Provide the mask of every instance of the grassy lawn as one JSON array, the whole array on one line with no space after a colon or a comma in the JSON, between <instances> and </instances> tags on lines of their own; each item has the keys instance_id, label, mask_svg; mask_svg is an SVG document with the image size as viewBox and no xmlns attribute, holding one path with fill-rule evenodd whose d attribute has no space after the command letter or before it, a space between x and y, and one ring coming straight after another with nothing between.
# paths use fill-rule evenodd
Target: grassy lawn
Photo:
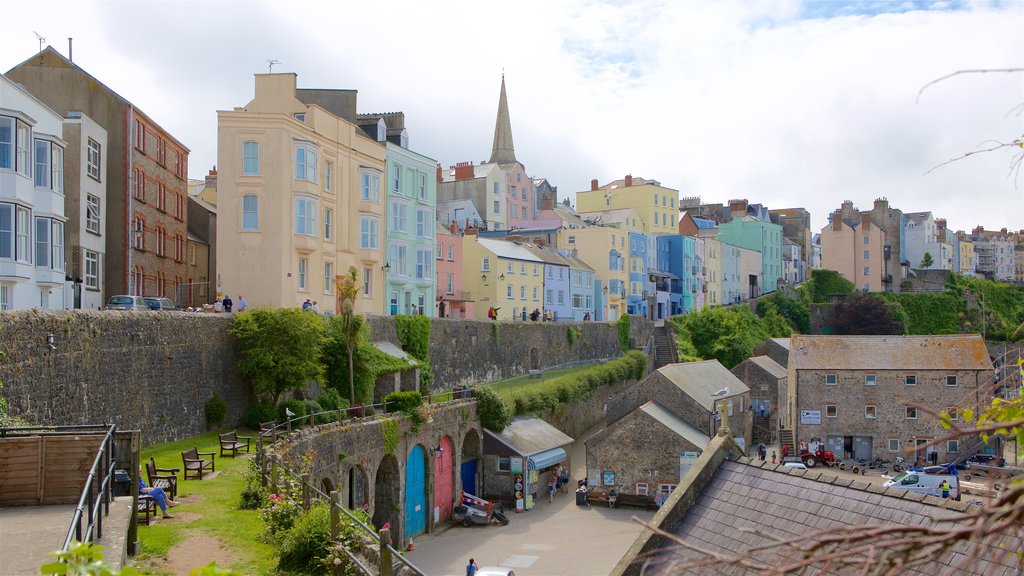
<instances>
[{"instance_id":1,"label":"grassy lawn","mask_svg":"<svg viewBox=\"0 0 1024 576\"><path fill-rule=\"evenodd\" d=\"M544 370L541 378L530 378L528 374L494 382L489 384L506 402L511 403L515 395L527 393L544 388L544 384L548 381L563 376L584 371L598 364L597 361L563 368Z\"/></svg>"},{"instance_id":2,"label":"grassy lawn","mask_svg":"<svg viewBox=\"0 0 1024 576\"><path fill-rule=\"evenodd\" d=\"M159 468L182 468L181 451L197 446L200 452L216 452L216 475L211 479L185 481L179 471L178 476L178 499L183 503L172 510L175 519L160 520L149 526L139 525L140 554L136 557L135 566L149 574L172 574L163 565L171 548L190 537L205 535L221 541L237 561L229 566L218 560L218 566L228 567L246 574L257 575L274 573L277 563L277 548L259 541L263 525L257 510L241 510L237 508L240 494L245 486L244 474L249 461L248 457L220 458L217 431L179 441L146 447L141 450L142 461L147 462L152 456Z\"/></svg>"}]
</instances>

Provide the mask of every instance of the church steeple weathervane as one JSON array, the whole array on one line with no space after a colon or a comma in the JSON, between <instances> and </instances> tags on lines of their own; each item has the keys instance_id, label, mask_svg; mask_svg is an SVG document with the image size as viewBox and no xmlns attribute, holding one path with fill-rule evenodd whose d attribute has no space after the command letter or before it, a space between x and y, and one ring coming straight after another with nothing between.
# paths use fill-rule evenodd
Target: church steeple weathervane
<instances>
[{"instance_id":1,"label":"church steeple weathervane","mask_svg":"<svg viewBox=\"0 0 1024 576\"><path fill-rule=\"evenodd\" d=\"M492 151L489 162L501 164L516 163L510 119L508 108L504 76L504 71L502 77L501 88L493 141Z\"/></svg>"}]
</instances>

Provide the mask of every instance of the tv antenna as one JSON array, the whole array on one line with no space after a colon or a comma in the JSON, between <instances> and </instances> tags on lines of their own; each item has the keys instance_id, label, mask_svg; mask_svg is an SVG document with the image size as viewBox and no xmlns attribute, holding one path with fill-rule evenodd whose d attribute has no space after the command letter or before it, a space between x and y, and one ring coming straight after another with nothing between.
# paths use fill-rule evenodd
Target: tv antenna
<instances>
[{"instance_id":1,"label":"tv antenna","mask_svg":"<svg viewBox=\"0 0 1024 576\"><path fill-rule=\"evenodd\" d=\"M37 32L33 32L37 38L39 42L39 49L40 53L43 49L43 46L46 41L46 38L41 35Z\"/></svg>"},{"instance_id":2,"label":"tv antenna","mask_svg":"<svg viewBox=\"0 0 1024 576\"><path fill-rule=\"evenodd\" d=\"M282 62L276 59L269 59L267 60L268 66L268 72L272 74L272 69L274 65L282 63Z\"/></svg>"}]
</instances>

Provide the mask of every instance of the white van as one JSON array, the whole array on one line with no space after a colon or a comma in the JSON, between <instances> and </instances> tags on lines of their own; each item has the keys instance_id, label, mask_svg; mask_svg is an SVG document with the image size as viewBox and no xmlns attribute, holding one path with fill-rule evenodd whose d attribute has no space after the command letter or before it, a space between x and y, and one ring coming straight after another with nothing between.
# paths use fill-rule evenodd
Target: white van
<instances>
[{"instance_id":1,"label":"white van","mask_svg":"<svg viewBox=\"0 0 1024 576\"><path fill-rule=\"evenodd\" d=\"M882 486L887 487L894 487L912 492L942 497L942 491L940 487L943 481L947 481L950 486L950 497L956 500L960 500L960 490L958 477L950 474L927 474L921 471L906 471L886 481Z\"/></svg>"}]
</instances>

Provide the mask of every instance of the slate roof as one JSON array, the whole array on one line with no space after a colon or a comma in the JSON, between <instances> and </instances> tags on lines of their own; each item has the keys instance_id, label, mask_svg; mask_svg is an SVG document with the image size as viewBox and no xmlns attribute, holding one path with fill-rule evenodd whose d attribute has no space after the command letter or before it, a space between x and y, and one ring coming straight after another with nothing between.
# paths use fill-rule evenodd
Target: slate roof
<instances>
[{"instance_id":1,"label":"slate roof","mask_svg":"<svg viewBox=\"0 0 1024 576\"><path fill-rule=\"evenodd\" d=\"M395 345L386 341L382 341L378 342L373 342L372 345L380 351L397 359L405 360L409 364L412 366L418 365L417 360Z\"/></svg>"},{"instance_id":2,"label":"slate roof","mask_svg":"<svg viewBox=\"0 0 1024 576\"><path fill-rule=\"evenodd\" d=\"M755 364L776 378L786 378L788 374L787 369L776 362L767 356L755 356L748 359L751 363Z\"/></svg>"},{"instance_id":3,"label":"slate roof","mask_svg":"<svg viewBox=\"0 0 1024 576\"><path fill-rule=\"evenodd\" d=\"M538 418L524 418L513 420L501 433L496 433L490 430L485 430L486 433L515 449L520 453L527 456L573 443L573 438L569 437L553 426Z\"/></svg>"},{"instance_id":4,"label":"slate roof","mask_svg":"<svg viewBox=\"0 0 1024 576\"><path fill-rule=\"evenodd\" d=\"M505 258L539 263L543 262L539 257L535 255L524 245L510 241L491 239L483 237L478 237L478 243L483 247L499 257Z\"/></svg>"},{"instance_id":5,"label":"slate roof","mask_svg":"<svg viewBox=\"0 0 1024 576\"><path fill-rule=\"evenodd\" d=\"M954 518L970 508L966 502L949 501L823 474L814 470L798 471L748 459L722 463L672 533L693 545L711 552L736 553L770 542L768 538L742 529L752 529L787 540L819 530L845 526L879 524L930 525L936 518ZM1007 535L1001 540L1002 551L995 548L980 551L977 558L964 563L967 545L961 545L930 563L907 569L904 574L935 576L973 574L1018 574L1021 567L1015 557L1005 552L1024 548L1024 538L1018 530L1018 536ZM664 573L679 574L670 564L695 553L662 544L657 560L666 562ZM776 550L761 555L746 553L750 557L771 562L777 559ZM850 571L834 567L826 574L844 574ZM747 573L736 567L730 567L729 573ZM707 573L693 570L686 573Z\"/></svg>"},{"instance_id":6,"label":"slate roof","mask_svg":"<svg viewBox=\"0 0 1024 576\"><path fill-rule=\"evenodd\" d=\"M981 334L965 335L923 336L814 336L794 335L790 342L790 364L798 370L830 369L839 370L993 370L991 361Z\"/></svg>"},{"instance_id":7,"label":"slate roof","mask_svg":"<svg viewBox=\"0 0 1024 576\"><path fill-rule=\"evenodd\" d=\"M699 403L710 412L714 412L715 393L728 386L729 392L726 398L734 397L750 391L749 388L716 360L704 360L706 361L671 364L659 368L658 372L674 383L677 387Z\"/></svg>"},{"instance_id":8,"label":"slate roof","mask_svg":"<svg viewBox=\"0 0 1024 576\"><path fill-rule=\"evenodd\" d=\"M636 409L643 412L695 446L705 450L710 440L710 437L680 418L655 400L650 400Z\"/></svg>"}]
</instances>

